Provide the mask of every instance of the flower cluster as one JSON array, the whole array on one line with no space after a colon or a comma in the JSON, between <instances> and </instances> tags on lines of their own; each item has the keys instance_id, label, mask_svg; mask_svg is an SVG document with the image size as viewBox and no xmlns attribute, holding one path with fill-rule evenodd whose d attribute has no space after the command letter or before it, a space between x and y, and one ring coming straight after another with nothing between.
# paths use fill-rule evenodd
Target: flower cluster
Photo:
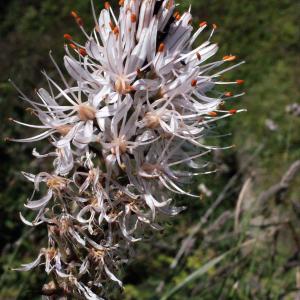
<instances>
[{"instance_id":1,"label":"flower cluster","mask_svg":"<svg viewBox=\"0 0 300 300\"><path fill-rule=\"evenodd\" d=\"M185 208L173 206L171 196L177 194L198 197L185 190L183 186L192 176L205 173L205 155L215 148L204 144L204 137L210 133L216 121L232 115L240 111L224 108L225 101L240 96L214 90L215 85L242 84L243 80L228 82L221 81L221 75L242 63L228 66L220 70L220 66L233 61L236 57L229 55L216 62L205 62L218 51L218 46L210 42L217 25L213 25L207 40L198 47L192 48L200 33L208 27L207 22L201 22L197 30L193 29L191 12L178 13L174 0L120 0L119 16L115 15L107 1L98 19L92 3L95 26L90 35L85 31L82 20L76 12L71 13L88 41L83 45L77 42L68 34L64 34L67 42L64 60L65 67L72 79L72 84L66 79L50 54L61 78L61 86L45 73L49 86L48 92L42 88L37 91L38 101L30 99L19 90L22 99L31 105L31 111L39 120L41 125L34 125L12 120L18 124L42 130L37 136L13 141L24 142L33 142L48 138L54 149L51 153L41 154L34 149L32 154L39 159L53 158L53 171L36 174L23 173L26 178L34 184L34 192L25 206L37 213L33 221L28 221L21 215L23 222L31 227L46 223L48 230L48 247L42 249L34 262L22 266L21 270L27 270L43 264L47 273L53 275L56 288L76 297L86 299L101 299L103 287L107 281L113 281L122 287L122 283L116 275L120 266L127 261L131 253L131 245L141 239L146 228L161 229L161 216L174 216ZM44 196L37 196L44 191Z\"/></svg>"}]
</instances>

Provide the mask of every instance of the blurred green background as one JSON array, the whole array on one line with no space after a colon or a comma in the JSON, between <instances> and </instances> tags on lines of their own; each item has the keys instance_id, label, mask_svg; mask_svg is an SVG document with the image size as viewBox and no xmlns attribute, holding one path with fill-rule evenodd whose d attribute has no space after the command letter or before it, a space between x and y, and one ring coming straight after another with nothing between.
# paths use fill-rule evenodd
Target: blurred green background
<instances>
[{"instance_id":1,"label":"blurred green background","mask_svg":"<svg viewBox=\"0 0 300 300\"><path fill-rule=\"evenodd\" d=\"M125 293L114 289L110 299L141 300L170 299L202 299L207 300L226 299L300 299L300 207L300 175L289 182L289 187L275 194L265 193L272 186L279 183L291 164L300 158L300 0L209 0L180 1L179 11L184 11L191 3L195 26L202 20L219 25L214 40L219 43L220 50L216 57L233 54L246 61L245 65L226 75L225 79L246 79L245 86L232 91L236 93L246 89L246 95L230 103L230 108L246 108L248 112L234 116L222 124L221 132L233 134L225 138L207 141L225 145L235 144L236 148L216 153L210 157L219 170L216 174L198 178L189 188L200 194L199 199L175 199L189 208L179 216L167 222L165 231L136 246L136 258L124 271ZM30 136L30 132L9 122L8 117L30 122L33 118L25 109L16 92L8 82L11 77L26 94L32 95L35 88L46 85L39 71L45 69L53 76L55 72L47 53L52 49L54 56L62 66L64 33L69 33L77 39L83 41L83 37L69 14L72 9L78 11L84 20L86 29L93 27L89 0L10 0L0 2L0 126L2 138L9 136ZM41 271L22 273L11 272L10 268L33 259L46 239L46 231L41 228L33 230L23 225L19 219L18 211L24 211L23 204L31 191L31 185L23 180L19 172L25 170L32 172L41 170L31 156L32 145L5 143L1 138L0 147L0 220L0 299L40 299L40 289L47 280ZM183 242L190 236L176 265L171 265ZM103 7L103 1L97 1L98 11ZM203 185L212 192L203 195ZM208 210L209 216L202 218Z\"/></svg>"}]
</instances>

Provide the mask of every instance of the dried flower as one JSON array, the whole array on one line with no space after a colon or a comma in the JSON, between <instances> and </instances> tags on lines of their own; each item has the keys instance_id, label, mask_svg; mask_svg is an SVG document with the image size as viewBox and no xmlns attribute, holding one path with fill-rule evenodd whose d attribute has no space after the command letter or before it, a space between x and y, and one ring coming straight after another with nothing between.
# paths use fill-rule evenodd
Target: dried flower
<instances>
[{"instance_id":1,"label":"dried flower","mask_svg":"<svg viewBox=\"0 0 300 300\"><path fill-rule=\"evenodd\" d=\"M22 220L29 226L47 223L49 240L47 249L41 249L39 256L33 263L23 265L20 269L25 271L44 263L46 272L54 276L56 287L75 297L90 299L100 299L105 290L105 281L112 280L122 287L122 283L117 277L119 266L128 260L132 244L142 239L145 228L160 229L160 215L174 216L185 208L173 206L171 196L177 194L198 197L185 190L183 186L192 176L199 175L206 163L202 161L203 157L217 147L205 145L203 140L215 122L241 111L232 109L228 111L219 109L229 98L241 96L230 93L216 93L216 98L210 95L216 84L243 84L242 80L224 82L220 80L221 75L242 63L219 69L222 65L232 62L236 57L229 55L216 62L205 62L218 51L218 46L210 41L217 26L214 25L207 41L193 49L193 45L200 34L208 26L206 22L201 22L200 27L193 33L190 10L182 14L175 13L175 4L173 0L121 0L119 16L115 16L110 5L106 2L92 33L88 36L76 11L71 13L88 39L84 47L73 41L71 36L66 33L65 38L72 41L73 55L66 45L65 67L76 83L70 86L50 54L61 78L63 87L59 85L45 73L51 92L41 89L37 92L40 102L29 99L20 91L22 98L32 106L32 111L42 124L32 125L13 120L18 124L43 130L33 137L12 141L33 142L49 137L54 151L47 154L40 154L34 149L33 154L38 158L54 157L54 171L36 174L23 173L26 178L34 184L34 193L25 206L37 213L35 219L30 222L21 215ZM45 186L47 191L45 195L34 201L35 195L39 193L41 184ZM53 291L53 282L49 286Z\"/></svg>"}]
</instances>

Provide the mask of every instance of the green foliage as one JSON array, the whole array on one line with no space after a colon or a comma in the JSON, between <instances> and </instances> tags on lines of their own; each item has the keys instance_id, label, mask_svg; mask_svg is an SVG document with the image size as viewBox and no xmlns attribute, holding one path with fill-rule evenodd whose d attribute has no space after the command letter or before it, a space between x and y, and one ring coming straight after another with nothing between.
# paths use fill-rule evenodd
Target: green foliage
<instances>
[{"instance_id":1,"label":"green foliage","mask_svg":"<svg viewBox=\"0 0 300 300\"><path fill-rule=\"evenodd\" d=\"M228 181L259 146L263 144L263 149L252 163L251 168L243 171L234 188L229 191L223 204L213 212L211 223L225 212L234 210L243 179L251 173L254 177L252 193L244 202L251 202L263 190L278 181L291 162L300 157L300 118L286 113L285 109L288 104L299 102L300 94L299 28L300 2L293 0L275 0L259 1L235 0L187 1L183 0L180 11L192 4L195 25L202 20L218 24L219 29L214 39L220 44L219 58L226 54L234 54L248 62L242 67L225 75L227 79L242 78L246 80L245 88L248 93L240 100L231 101L230 107L245 107L249 112L232 117L221 129L232 133L231 137L218 141L221 145L235 144L237 148L224 151L221 155L212 157L220 171L216 174L202 177L190 188L196 190L199 183L204 183L213 191L213 197L204 199L176 199L178 203L188 206L188 210L167 224L164 232L137 247L136 259L125 269L125 292L121 295L117 289L110 299L141 300L156 300L178 285L183 286L179 293L174 293L171 299L207 300L218 299L235 300L258 299L295 299L296 269L290 266L289 261L297 261L299 249L297 242L299 219L292 203L299 202L299 180L282 203L270 202L263 211L251 204L240 220L242 231L238 235L232 234L234 225L232 218L224 224L210 237L204 230L197 232L192 250L174 270L169 268L183 239L189 234L192 226L197 223ZM34 117L24 111L24 103L17 99L17 94L7 81L10 76L26 94L32 95L35 87L46 85L39 73L44 68L55 77L54 68L47 55L50 48L61 65L63 53L63 33L69 33L79 40L83 37L69 15L70 10L79 11L88 29L92 27L89 0L41 0L29 0L23 1L11 0L0 3L0 67L0 129L3 137L31 135L27 131L8 122L8 117L34 122ZM0 141L1 164L0 177L1 256L0 261L0 299L39 299L40 288L47 280L41 271L19 274L10 270L26 260L30 261L38 251L39 245L44 245L46 232L42 229L32 232L21 224L18 214L31 191L31 186L25 182L19 174L21 170L39 171L39 163L31 163L31 145L7 144ZM289 223L277 229L275 242L270 228L255 226L262 219L279 221L288 219ZM226 252L250 238L256 238L258 243L242 250L234 257L222 257ZM278 126L277 131L272 132L265 125L266 119L272 119ZM188 277L201 273L201 279L185 284ZM206 261L210 267L219 262L218 267L211 268L207 273L202 274Z\"/></svg>"}]
</instances>

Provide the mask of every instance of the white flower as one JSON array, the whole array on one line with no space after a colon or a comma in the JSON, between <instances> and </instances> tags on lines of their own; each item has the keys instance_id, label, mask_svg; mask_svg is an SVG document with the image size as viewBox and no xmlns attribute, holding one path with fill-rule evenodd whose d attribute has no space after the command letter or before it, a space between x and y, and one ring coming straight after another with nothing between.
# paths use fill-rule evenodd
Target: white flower
<instances>
[{"instance_id":1,"label":"white flower","mask_svg":"<svg viewBox=\"0 0 300 300\"><path fill-rule=\"evenodd\" d=\"M54 275L60 288L67 286L71 294L89 299L100 299L105 281L111 280L122 286L116 275L121 264L127 261L131 245L143 238L143 233L147 228L161 230L160 215L174 216L185 208L172 206L172 195L177 194L198 197L183 187L191 177L207 173L204 168L209 164L203 157L217 147L205 144L205 139L217 121L241 111L223 108L226 100L243 95L229 92L220 93L214 88L219 85L240 85L244 81L224 82L220 81L220 76L243 63L243 62L220 69L223 64L228 64L236 58L230 54L215 62L207 62L219 49L211 40L216 27L215 24L207 40L193 49L193 44L208 26L206 22L201 22L198 29L194 30L190 10L181 15L175 11L174 0L122 0L118 18L107 2L98 19L94 10L95 28L90 36L85 30L81 19L76 12L71 12L88 41L83 46L73 40L69 34L65 35L71 49L66 45L65 67L75 83L70 85L51 56L62 81L60 86L44 72L49 84L49 93L44 88L38 91L39 102L30 99L20 92L23 99L32 106L31 110L38 118L42 125L32 125L13 120L19 124L43 130L37 136L13 141L34 142L48 137L55 150L46 154L39 154L34 148L33 155L40 159L54 158L52 172L43 172L35 176L25 172L24 176L35 184L35 192L25 207L38 212L32 223L22 218L27 225L33 226L46 222L48 227L50 249L42 251L35 262L23 266L24 271L37 266L44 256L46 263L46 271ZM38 200L33 200L34 194L38 192L40 183L46 183L47 194Z\"/></svg>"}]
</instances>

